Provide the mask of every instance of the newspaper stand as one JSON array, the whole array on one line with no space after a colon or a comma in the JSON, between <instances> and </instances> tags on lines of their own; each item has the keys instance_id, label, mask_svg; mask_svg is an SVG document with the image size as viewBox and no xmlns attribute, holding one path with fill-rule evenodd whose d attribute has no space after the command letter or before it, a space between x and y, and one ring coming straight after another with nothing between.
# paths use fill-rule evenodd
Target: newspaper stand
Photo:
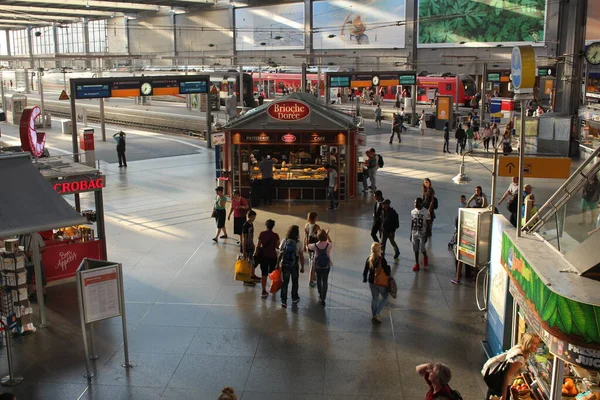
<instances>
[{"instance_id":1,"label":"newspaper stand","mask_svg":"<svg viewBox=\"0 0 600 400\"><path fill-rule=\"evenodd\" d=\"M124 296L122 265L117 263L106 261L85 258L78 268L76 277L82 334L86 368L85 378L92 379L95 375L91 368L90 361L98 359L94 349L93 324L95 322L120 316L122 320L123 336L123 343L125 362L121 365L125 368L134 367L129 359L127 329ZM89 342L88 339L88 327L89 329Z\"/></svg>"}]
</instances>

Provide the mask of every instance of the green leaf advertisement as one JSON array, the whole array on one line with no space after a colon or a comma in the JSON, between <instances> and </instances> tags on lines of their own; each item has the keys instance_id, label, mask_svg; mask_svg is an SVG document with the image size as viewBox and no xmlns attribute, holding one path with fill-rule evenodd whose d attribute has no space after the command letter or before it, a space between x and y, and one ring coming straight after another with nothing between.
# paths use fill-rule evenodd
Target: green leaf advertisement
<instances>
[{"instance_id":1,"label":"green leaf advertisement","mask_svg":"<svg viewBox=\"0 0 600 400\"><path fill-rule=\"evenodd\" d=\"M419 45L424 47L445 44L475 43L486 44L533 42L544 42L545 28L546 0L419 0Z\"/></svg>"}]
</instances>

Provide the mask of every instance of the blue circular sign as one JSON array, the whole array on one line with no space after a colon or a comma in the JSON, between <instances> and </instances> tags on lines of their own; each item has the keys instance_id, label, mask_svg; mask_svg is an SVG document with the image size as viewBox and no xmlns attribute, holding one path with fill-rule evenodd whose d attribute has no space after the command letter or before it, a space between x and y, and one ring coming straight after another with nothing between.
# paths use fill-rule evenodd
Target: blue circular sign
<instances>
[{"instance_id":1,"label":"blue circular sign","mask_svg":"<svg viewBox=\"0 0 600 400\"><path fill-rule=\"evenodd\" d=\"M513 85L516 90L520 89L522 81L522 61L520 49L518 47L514 47L512 51L511 58L511 72Z\"/></svg>"}]
</instances>

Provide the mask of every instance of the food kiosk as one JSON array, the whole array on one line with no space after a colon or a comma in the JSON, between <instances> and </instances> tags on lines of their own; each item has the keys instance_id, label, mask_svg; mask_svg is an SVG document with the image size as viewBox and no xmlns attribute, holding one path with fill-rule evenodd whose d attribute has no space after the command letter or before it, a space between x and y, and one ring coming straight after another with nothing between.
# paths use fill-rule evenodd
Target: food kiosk
<instances>
[{"instance_id":1,"label":"food kiosk","mask_svg":"<svg viewBox=\"0 0 600 400\"><path fill-rule=\"evenodd\" d=\"M510 321L506 321L506 328L511 330L512 344L516 344L524 332L538 333L542 340L537 353L528 360L525 372L516 378L511 387L511 397L517 399L555 400L562 399L595 400L600 399L600 286L597 272L582 273L561 253L536 234L517 238L514 229L505 229L502 236L500 261L508 277L508 290L512 299L512 316Z\"/></svg>"},{"instance_id":2,"label":"food kiosk","mask_svg":"<svg viewBox=\"0 0 600 400\"><path fill-rule=\"evenodd\" d=\"M339 172L339 200L343 201L356 195L356 179L358 164L357 150L358 130L354 118L317 102L313 95L302 93L292 93L284 99L265 104L254 109L223 127L226 133L223 151L224 159L224 169L232 171L227 192L238 188L244 197L251 198L251 192L259 192L262 176L258 165L264 156L277 159L273 173L272 198L280 200L327 200L328 175L324 165L330 164Z\"/></svg>"}]
</instances>

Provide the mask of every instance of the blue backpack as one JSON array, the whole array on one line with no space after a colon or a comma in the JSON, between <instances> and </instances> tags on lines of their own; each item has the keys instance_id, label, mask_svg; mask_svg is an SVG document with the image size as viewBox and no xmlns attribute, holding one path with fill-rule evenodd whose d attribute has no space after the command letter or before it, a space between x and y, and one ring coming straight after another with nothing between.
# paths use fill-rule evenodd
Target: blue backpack
<instances>
[{"instance_id":1,"label":"blue backpack","mask_svg":"<svg viewBox=\"0 0 600 400\"><path fill-rule=\"evenodd\" d=\"M316 269L325 269L329 267L329 264L330 260L328 255L327 254L327 250L329 243L327 243L326 247L323 249L319 249L315 244L316 254L315 261L315 265Z\"/></svg>"},{"instance_id":2,"label":"blue backpack","mask_svg":"<svg viewBox=\"0 0 600 400\"><path fill-rule=\"evenodd\" d=\"M287 267L293 267L296 263L296 251L297 253L296 241L289 239L285 241L281 262L282 266Z\"/></svg>"}]
</instances>

